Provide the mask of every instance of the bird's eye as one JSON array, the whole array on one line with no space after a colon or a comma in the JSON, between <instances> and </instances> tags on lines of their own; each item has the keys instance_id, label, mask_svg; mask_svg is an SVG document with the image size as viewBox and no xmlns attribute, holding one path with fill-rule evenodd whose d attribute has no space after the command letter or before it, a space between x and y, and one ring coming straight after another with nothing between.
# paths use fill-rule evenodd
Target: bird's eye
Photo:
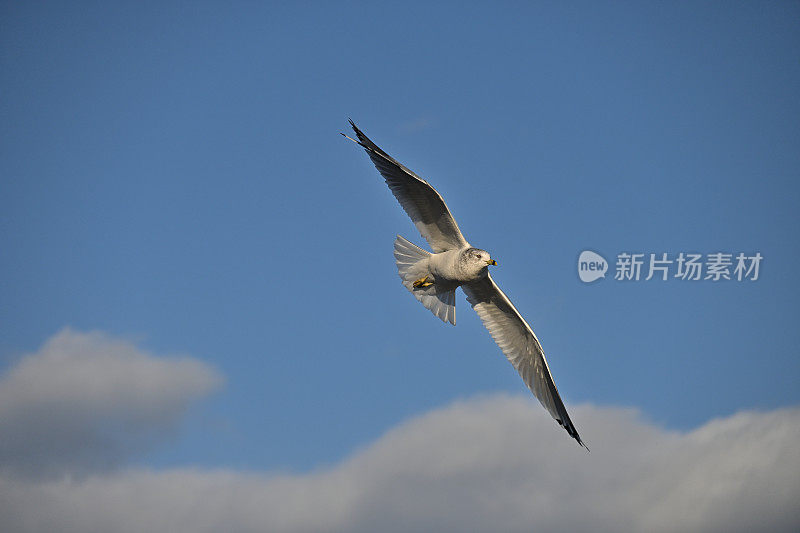
<instances>
[{"instance_id":1,"label":"bird's eye","mask_svg":"<svg viewBox=\"0 0 800 533\"><path fill-rule=\"evenodd\" d=\"M478 254L477 257L478 259L482 259L482 255Z\"/></svg>"}]
</instances>

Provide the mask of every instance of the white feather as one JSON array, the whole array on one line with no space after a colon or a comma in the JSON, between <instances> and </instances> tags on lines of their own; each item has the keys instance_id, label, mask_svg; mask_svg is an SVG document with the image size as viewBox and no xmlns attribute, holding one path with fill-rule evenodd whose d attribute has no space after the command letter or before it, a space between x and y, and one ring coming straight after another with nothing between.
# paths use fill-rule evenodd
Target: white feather
<instances>
[{"instance_id":1,"label":"white feather","mask_svg":"<svg viewBox=\"0 0 800 533\"><path fill-rule=\"evenodd\" d=\"M441 281L425 288L412 286L415 281L427 277L434 279L429 267L429 260L432 254L420 248L398 234L394 244L394 254L399 275L403 284L426 308L443 321L455 325L456 321L455 308L455 290L458 286Z\"/></svg>"}]
</instances>

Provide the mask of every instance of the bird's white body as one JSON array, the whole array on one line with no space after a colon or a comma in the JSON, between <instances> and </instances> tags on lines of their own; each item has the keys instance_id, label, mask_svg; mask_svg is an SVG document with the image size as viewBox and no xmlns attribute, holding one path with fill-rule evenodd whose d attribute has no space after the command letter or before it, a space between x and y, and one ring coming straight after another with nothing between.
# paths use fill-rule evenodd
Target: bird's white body
<instances>
[{"instance_id":1,"label":"bird's white body","mask_svg":"<svg viewBox=\"0 0 800 533\"><path fill-rule=\"evenodd\" d=\"M443 280L448 283L454 283L458 286L475 281L488 275L488 260L482 260L479 262L469 261L465 259L472 247L468 246L458 250L450 250L443 252L432 254L428 259L428 267L431 273L435 278ZM484 253L486 258L490 257L486 251L480 251Z\"/></svg>"},{"instance_id":2,"label":"bird's white body","mask_svg":"<svg viewBox=\"0 0 800 533\"><path fill-rule=\"evenodd\" d=\"M459 267L459 262L460 250L450 250L434 254L427 258L427 266L432 276L436 279L440 279L460 285L465 282L470 280L464 279Z\"/></svg>"}]
</instances>

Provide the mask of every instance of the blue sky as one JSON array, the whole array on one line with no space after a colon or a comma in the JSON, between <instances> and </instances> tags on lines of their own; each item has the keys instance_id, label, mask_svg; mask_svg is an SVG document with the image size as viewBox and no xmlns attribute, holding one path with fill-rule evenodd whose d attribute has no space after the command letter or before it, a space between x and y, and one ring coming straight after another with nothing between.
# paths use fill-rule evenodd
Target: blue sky
<instances>
[{"instance_id":1,"label":"blue sky","mask_svg":"<svg viewBox=\"0 0 800 533\"><path fill-rule=\"evenodd\" d=\"M504 3L412 3L390 6L367 3L116 3L4 2L0 14L0 370L7 373L61 332L99 332L155 357L187 356L218 376L198 388L196 397L155 441L127 457L124 464L157 469L188 467L302 473L336 464L404 421L461 400L499 393L525 397L525 387L459 294L457 327L444 326L407 294L398 281L391 250L395 234L424 243L362 151L340 136L351 117L379 146L438 187L471 244L489 249L500 264L492 275L535 329L567 406L631 407L663 431L687 431L745 410L771 411L800 404L798 238L800 187L800 39L797 3L719 2ZM576 256L589 248L613 262L619 252L762 253L761 278L754 282L616 281L610 277L587 286L576 277ZM587 419L573 420L595 454ZM552 430L564 447L577 447L553 422Z\"/></svg>"}]
</instances>

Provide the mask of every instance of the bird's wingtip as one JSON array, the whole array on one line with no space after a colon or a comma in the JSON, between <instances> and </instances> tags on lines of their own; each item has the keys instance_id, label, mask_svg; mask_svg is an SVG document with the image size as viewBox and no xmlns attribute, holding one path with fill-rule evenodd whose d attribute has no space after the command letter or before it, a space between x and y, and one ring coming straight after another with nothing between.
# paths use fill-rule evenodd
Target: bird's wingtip
<instances>
[{"instance_id":1,"label":"bird's wingtip","mask_svg":"<svg viewBox=\"0 0 800 533\"><path fill-rule=\"evenodd\" d=\"M341 135L359 145L364 146L362 143L352 138L344 133L340 132Z\"/></svg>"},{"instance_id":2,"label":"bird's wingtip","mask_svg":"<svg viewBox=\"0 0 800 533\"><path fill-rule=\"evenodd\" d=\"M360 139L364 136L362 132L360 130L356 125L352 119L348 119L352 129Z\"/></svg>"},{"instance_id":3,"label":"bird's wingtip","mask_svg":"<svg viewBox=\"0 0 800 533\"><path fill-rule=\"evenodd\" d=\"M348 118L348 121L351 126L351 127L356 134L360 137L361 132L360 131L359 129L351 118Z\"/></svg>"}]
</instances>

